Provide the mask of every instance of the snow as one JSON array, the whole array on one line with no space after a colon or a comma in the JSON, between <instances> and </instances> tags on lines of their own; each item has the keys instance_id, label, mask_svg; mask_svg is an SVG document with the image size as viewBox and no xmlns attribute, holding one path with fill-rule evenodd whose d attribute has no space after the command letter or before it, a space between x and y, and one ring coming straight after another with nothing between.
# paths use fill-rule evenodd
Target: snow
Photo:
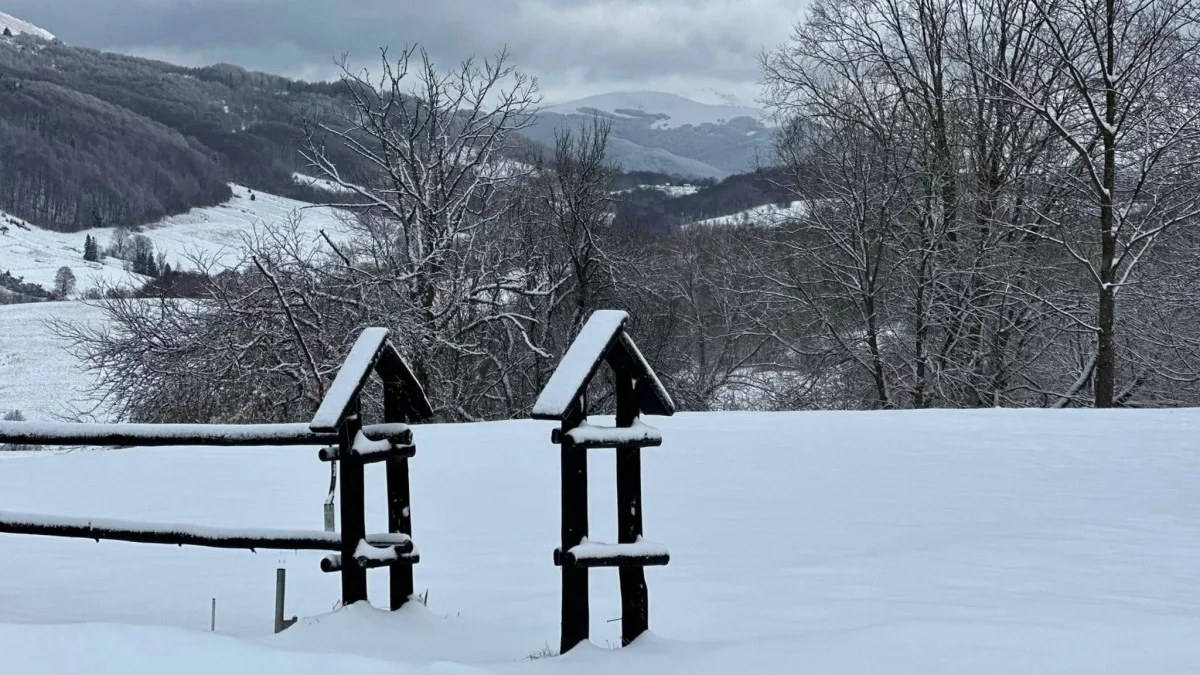
<instances>
[{"instance_id":1,"label":"snow","mask_svg":"<svg viewBox=\"0 0 1200 675\"><path fill-rule=\"evenodd\" d=\"M1194 569L1200 548L1200 456L1192 451L1200 411L986 411L682 414L660 421L674 451L643 456L646 528L671 545L672 564L647 570L654 635L621 653L585 648L561 659L523 660L557 640L559 579L548 554L558 537L558 449L545 441L545 422L421 426L417 433L430 450L413 466L413 506L424 561L415 567L418 592L429 590L428 605L392 615L362 607L328 614L338 595L338 577L317 571L318 553L260 553L0 535L7 572L0 581L0 644L11 672L66 675L88 656L125 675L187 672L190 649L214 672L310 672L298 652L327 667L395 672L514 673L723 673L755 663L767 673L801 664L819 673L1184 673L1200 662L1200 577ZM241 527L246 520L288 528L319 527L328 473L306 453L182 449L23 455L0 459L0 507ZM601 647L619 641L617 574L600 569L591 573L593 641ZM591 464L592 537L615 532L612 455L599 451ZM274 568L288 568L287 614L309 617L279 636L271 636ZM386 523L383 471L368 472L368 521ZM143 651L178 653L181 661L164 672ZM371 597L384 602L387 574L371 572ZM213 597L218 601L217 635L206 634Z\"/></svg>"},{"instance_id":2,"label":"snow","mask_svg":"<svg viewBox=\"0 0 1200 675\"><path fill-rule=\"evenodd\" d=\"M338 550L341 540L338 533L319 530L281 530L239 527L216 528L177 523L158 523L139 521L99 518L52 516L5 511L0 511L0 532L24 528L35 528L65 532L62 536L80 536L91 539L94 532L107 532L106 540L135 541L148 535L167 536L189 539L193 545L218 545L221 540L237 539L248 540L286 540L290 543L284 548L314 550ZM274 548L269 542L263 542L261 548ZM371 541L376 541L375 537L368 536ZM221 546L228 549L234 546Z\"/></svg>"},{"instance_id":3,"label":"snow","mask_svg":"<svg viewBox=\"0 0 1200 675\"><path fill-rule=\"evenodd\" d=\"M158 445L185 443L198 444L210 442L216 445L246 445L257 444L268 445L293 444L297 441L309 440L313 445L329 441L312 433L307 423L224 425L179 424L149 424L127 423L119 424L43 422L32 421L16 422L0 421L0 439L16 442L69 445L87 442L99 438L114 439L113 444L151 443Z\"/></svg>"},{"instance_id":4,"label":"snow","mask_svg":"<svg viewBox=\"0 0 1200 675\"><path fill-rule=\"evenodd\" d=\"M667 128L687 125L718 124L740 117L748 117L761 121L765 120L763 112L754 108L723 104L717 105L702 103L674 94L649 91L631 91L601 94L546 107L543 111L567 115L574 114L587 114L586 109L594 109L630 119L636 117L618 110L638 110L644 113L667 115L666 119L654 123L655 128Z\"/></svg>"},{"instance_id":5,"label":"snow","mask_svg":"<svg viewBox=\"0 0 1200 675\"><path fill-rule=\"evenodd\" d=\"M327 431L336 430L342 417L369 374L380 351L384 346L388 337L388 328L373 327L364 329L350 351L329 388L309 427L315 431Z\"/></svg>"},{"instance_id":6,"label":"snow","mask_svg":"<svg viewBox=\"0 0 1200 675\"><path fill-rule=\"evenodd\" d=\"M48 40L52 40L56 39L55 35L30 23L7 14L0 12L0 33L1 35L6 27L15 35L20 35L24 34L33 36Z\"/></svg>"},{"instance_id":7,"label":"snow","mask_svg":"<svg viewBox=\"0 0 1200 675\"><path fill-rule=\"evenodd\" d=\"M387 546L377 546L365 541L360 541L354 552L355 560L382 563L394 562L404 557L411 557L416 550L409 545L407 553L402 553L399 545L395 544ZM404 543L412 542L408 538Z\"/></svg>"},{"instance_id":8,"label":"snow","mask_svg":"<svg viewBox=\"0 0 1200 675\"><path fill-rule=\"evenodd\" d=\"M629 427L611 427L597 426L586 423L582 424L567 432L567 436L575 443L585 445L621 445L655 443L661 444L662 436L659 430L646 424L638 419Z\"/></svg>"},{"instance_id":9,"label":"snow","mask_svg":"<svg viewBox=\"0 0 1200 675\"><path fill-rule=\"evenodd\" d=\"M344 194L356 194L356 191L352 188L342 185L327 178L315 177L296 172L298 173L293 173L293 179L297 184L314 187L335 193Z\"/></svg>"},{"instance_id":10,"label":"snow","mask_svg":"<svg viewBox=\"0 0 1200 675\"><path fill-rule=\"evenodd\" d=\"M390 441L385 439L376 441L369 439L361 430L357 433L352 446L353 454L363 459L367 459L374 455L387 455L391 453L392 445Z\"/></svg>"},{"instance_id":11,"label":"snow","mask_svg":"<svg viewBox=\"0 0 1200 675\"><path fill-rule=\"evenodd\" d=\"M46 323L55 319L83 325L97 325L103 321L102 310L78 302L49 302L43 303L0 306L0 417L11 410L20 410L28 420L53 420L76 409L89 410L93 407L89 394L90 380L80 372L78 362L65 353L67 345L48 330Z\"/></svg>"},{"instance_id":12,"label":"snow","mask_svg":"<svg viewBox=\"0 0 1200 675\"><path fill-rule=\"evenodd\" d=\"M765 204L732 214L702 220L683 226L688 227L700 226L715 227L751 226L762 227L777 227L791 220L803 217L809 210L809 202L797 200L783 206L776 204Z\"/></svg>"},{"instance_id":13,"label":"snow","mask_svg":"<svg viewBox=\"0 0 1200 675\"><path fill-rule=\"evenodd\" d=\"M558 640L560 579L549 555L559 538L559 448L547 441L548 422L523 421L420 426L413 429L426 452L412 464L413 514L423 557L414 578L429 607L414 603L395 614L360 605L336 610L339 577L319 572L320 552L262 552L0 535L0 645L5 671L21 675L310 674L632 675L673 673L790 672L799 664L814 674L1194 674L1200 659L1200 496L1199 409L1180 410L1012 410L764 413L685 413L656 421L672 451L642 455L645 529L671 546L671 565L647 569L652 634L619 651L620 605L616 572L590 572L592 642L563 657L545 658ZM329 470L304 449L179 448L0 454L0 510L242 529L250 524L300 530L321 529ZM589 452L591 538L612 540L616 531L614 452ZM16 384L38 401L76 386L57 363L70 361L49 342L30 353L57 365L28 368ZM288 570L287 616L302 616L299 624L272 636L274 580L279 566ZM368 526L386 524L385 471L366 471ZM385 602L387 572L369 574L371 598ZM212 599L217 601L217 633L208 633Z\"/></svg>"},{"instance_id":14,"label":"snow","mask_svg":"<svg viewBox=\"0 0 1200 675\"><path fill-rule=\"evenodd\" d=\"M665 546L647 541L640 537L635 543L619 544L612 544L592 541L585 538L580 544L570 548L569 553L577 560L583 560L618 557L628 557L633 558L667 556L669 552Z\"/></svg>"},{"instance_id":15,"label":"snow","mask_svg":"<svg viewBox=\"0 0 1200 675\"><path fill-rule=\"evenodd\" d=\"M534 417L561 418L570 407L608 347L622 329L628 318L627 312L616 310L598 310L591 315L571 345L534 404L531 413Z\"/></svg>"},{"instance_id":16,"label":"snow","mask_svg":"<svg viewBox=\"0 0 1200 675\"><path fill-rule=\"evenodd\" d=\"M631 188L615 191L614 194L623 194L639 190L652 190L661 192L670 197L678 197L691 195L697 193L700 189L698 186L690 184L685 184L681 185L641 185Z\"/></svg>"},{"instance_id":17,"label":"snow","mask_svg":"<svg viewBox=\"0 0 1200 675\"><path fill-rule=\"evenodd\" d=\"M316 207L299 201L250 190L246 187L230 184L235 196L221 205L195 209L144 227L142 233L153 241L156 251L167 253L167 262L177 269L192 269L191 257L200 256L217 269L239 265L242 261L243 242L258 226L286 224L293 217L299 217L298 230L301 240L310 245L320 245L320 230L326 230L335 241L344 240L350 231L343 212L327 207ZM107 247L114 232L111 228L91 229L69 234L49 231L21 221L21 225L9 225L7 234L0 234L0 269L49 289L53 287L54 277L60 267L69 266L77 276L79 292L99 285L136 283L145 279L124 270L124 261L110 257L101 262L89 262L82 259L85 236L94 236L102 248ZM0 224L14 218L0 211Z\"/></svg>"}]
</instances>

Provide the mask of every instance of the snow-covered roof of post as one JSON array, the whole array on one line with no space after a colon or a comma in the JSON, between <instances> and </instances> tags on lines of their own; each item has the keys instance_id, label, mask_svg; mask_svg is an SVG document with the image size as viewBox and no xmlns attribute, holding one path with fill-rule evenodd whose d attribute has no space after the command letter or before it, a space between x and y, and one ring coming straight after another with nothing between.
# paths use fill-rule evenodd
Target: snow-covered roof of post
<instances>
[{"instance_id":1,"label":"snow-covered roof of post","mask_svg":"<svg viewBox=\"0 0 1200 675\"><path fill-rule=\"evenodd\" d=\"M402 357L388 339L389 333L387 328L374 327L364 329L350 351L309 425L310 430L317 432L336 431L354 400L366 383L372 371L376 371L386 381L398 381L407 389L409 405L420 419L432 416L432 410L421 386Z\"/></svg>"},{"instance_id":2,"label":"snow-covered roof of post","mask_svg":"<svg viewBox=\"0 0 1200 675\"><path fill-rule=\"evenodd\" d=\"M531 416L536 419L560 420L566 417L574 404L581 396L603 362L617 355L633 369L633 375L637 382L639 405L642 413L668 416L674 413L674 403L641 353L624 329L628 319L627 312L616 310L598 310L591 315L562 359L533 406Z\"/></svg>"}]
</instances>

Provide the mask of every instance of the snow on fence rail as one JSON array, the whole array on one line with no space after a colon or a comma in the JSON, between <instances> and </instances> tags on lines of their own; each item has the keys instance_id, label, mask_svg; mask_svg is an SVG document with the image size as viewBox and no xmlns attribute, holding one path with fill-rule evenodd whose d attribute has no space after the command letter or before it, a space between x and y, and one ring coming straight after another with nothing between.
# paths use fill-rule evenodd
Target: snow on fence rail
<instances>
[{"instance_id":1,"label":"snow on fence rail","mask_svg":"<svg viewBox=\"0 0 1200 675\"><path fill-rule=\"evenodd\" d=\"M412 566L420 560L412 539L408 461L415 453L410 425L432 417L432 410L421 386L383 328L367 328L360 335L313 419L308 423L242 425L158 424L87 424L24 422L0 422L0 444L123 446L333 446L320 450L320 460L339 462L341 526L340 532L207 527L203 526L0 512L0 533L19 534L223 548L333 551L320 563L323 571L341 573L343 605L367 600L366 569L389 567L391 609L399 609L413 594ZM365 522L364 465L382 461L387 469L388 533L367 535ZM362 425L360 392L374 371L382 381L384 393L384 419L382 424Z\"/></svg>"},{"instance_id":2,"label":"snow on fence rail","mask_svg":"<svg viewBox=\"0 0 1200 675\"><path fill-rule=\"evenodd\" d=\"M125 520L52 516L0 511L0 533L36 535L75 538L175 545L187 545L216 548L338 551L341 546L341 538L337 532L302 530L247 528L219 528L186 524L152 523ZM405 554L415 549L407 535L402 539L390 533L369 535L364 539L367 545L402 549Z\"/></svg>"},{"instance_id":3,"label":"snow on fence rail","mask_svg":"<svg viewBox=\"0 0 1200 675\"><path fill-rule=\"evenodd\" d=\"M101 423L0 422L0 443L48 445L127 446L157 447L166 446L269 446L326 445L338 443L338 435L333 432L314 432L307 423L236 425Z\"/></svg>"}]
</instances>

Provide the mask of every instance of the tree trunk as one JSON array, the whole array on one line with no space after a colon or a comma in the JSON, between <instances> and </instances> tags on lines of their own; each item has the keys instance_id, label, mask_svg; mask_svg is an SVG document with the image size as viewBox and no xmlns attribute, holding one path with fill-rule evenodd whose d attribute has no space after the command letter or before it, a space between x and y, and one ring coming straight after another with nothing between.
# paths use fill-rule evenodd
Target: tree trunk
<instances>
[{"instance_id":1,"label":"tree trunk","mask_svg":"<svg viewBox=\"0 0 1200 675\"><path fill-rule=\"evenodd\" d=\"M1105 127L1101 129L1104 147L1103 189L1100 195L1101 203L1100 220L1101 258L1098 272L1099 280L1097 356L1094 384L1094 407L1107 408L1114 406L1116 370L1115 343L1116 276L1114 266L1116 243L1114 217L1116 140L1115 129L1117 110L1116 93L1110 76L1115 72L1115 0L1106 0L1106 17L1107 61L1105 68L1109 75L1106 94Z\"/></svg>"}]
</instances>

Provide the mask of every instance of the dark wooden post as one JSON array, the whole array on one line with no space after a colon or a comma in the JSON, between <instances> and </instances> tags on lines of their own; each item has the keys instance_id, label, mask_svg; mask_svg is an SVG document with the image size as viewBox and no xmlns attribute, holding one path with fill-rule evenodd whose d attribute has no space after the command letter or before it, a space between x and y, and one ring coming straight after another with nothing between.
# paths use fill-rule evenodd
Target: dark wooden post
<instances>
[{"instance_id":1,"label":"dark wooden post","mask_svg":"<svg viewBox=\"0 0 1200 675\"><path fill-rule=\"evenodd\" d=\"M616 467L618 522L618 544L635 544L643 533L643 528L640 451L639 447L617 447L616 452ZM648 629L648 593L643 566L622 566L619 570L622 604L622 646L626 646ZM633 379L626 367L614 368L617 397L616 427L630 427L638 417L638 407Z\"/></svg>"},{"instance_id":2,"label":"dark wooden post","mask_svg":"<svg viewBox=\"0 0 1200 675\"><path fill-rule=\"evenodd\" d=\"M561 460L561 552L563 556L572 548L580 544L588 534L588 496L587 451L575 448L566 433L587 419L583 400L577 400L572 410L561 424L562 440L560 448ZM578 644L589 639L589 598L588 571L586 567L563 564L561 568L562 574L562 619L560 653L564 654Z\"/></svg>"},{"instance_id":3,"label":"dark wooden post","mask_svg":"<svg viewBox=\"0 0 1200 675\"><path fill-rule=\"evenodd\" d=\"M386 476L388 500L388 532L401 533L412 536L410 483L408 457L389 459L386 464ZM390 607L393 611L400 609L411 597L415 591L412 565L400 564L389 567L390 581L389 585ZM397 381L384 381L384 421L390 423L409 423L405 411L408 406L407 396L403 384Z\"/></svg>"},{"instance_id":4,"label":"dark wooden post","mask_svg":"<svg viewBox=\"0 0 1200 675\"><path fill-rule=\"evenodd\" d=\"M355 564L355 552L359 544L366 537L365 514L364 464L355 457L351 449L361 426L361 405L357 394L340 426L339 435L339 466L341 478L340 508L341 512L342 600L344 607L368 599L366 570Z\"/></svg>"}]
</instances>

